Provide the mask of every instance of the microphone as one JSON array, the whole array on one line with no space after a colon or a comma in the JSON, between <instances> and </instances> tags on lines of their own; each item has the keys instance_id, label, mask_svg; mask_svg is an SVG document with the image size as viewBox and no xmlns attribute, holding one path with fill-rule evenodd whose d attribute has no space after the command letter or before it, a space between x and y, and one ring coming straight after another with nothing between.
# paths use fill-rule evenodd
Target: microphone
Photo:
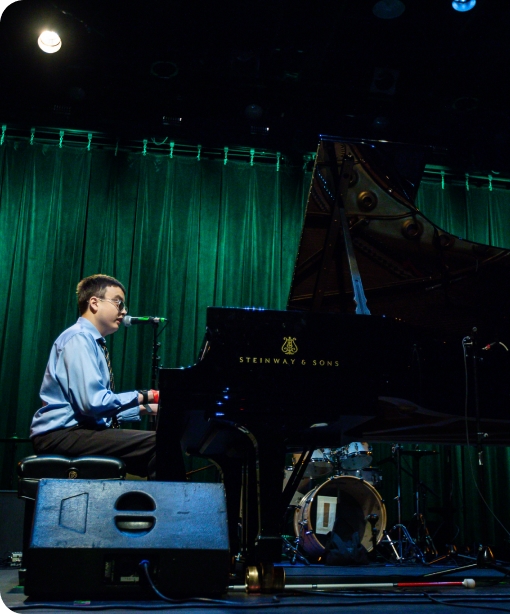
<instances>
[{"instance_id":1,"label":"microphone","mask_svg":"<svg viewBox=\"0 0 510 614\"><path fill-rule=\"evenodd\" d=\"M133 325L144 324L156 324L163 323L167 321L167 319L158 317L146 316L135 317L135 316L126 315L122 321L125 327L129 327Z\"/></svg>"}]
</instances>

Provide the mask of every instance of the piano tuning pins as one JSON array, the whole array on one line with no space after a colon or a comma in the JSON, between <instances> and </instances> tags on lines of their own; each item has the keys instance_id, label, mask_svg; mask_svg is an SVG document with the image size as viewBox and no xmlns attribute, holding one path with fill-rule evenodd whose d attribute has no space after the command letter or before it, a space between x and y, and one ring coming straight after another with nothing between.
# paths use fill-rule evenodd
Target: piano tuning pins
<instances>
[{"instance_id":1,"label":"piano tuning pins","mask_svg":"<svg viewBox=\"0 0 510 614\"><path fill-rule=\"evenodd\" d=\"M365 212L368 212L373 210L377 207L378 201L376 194L370 190L366 190L359 193L357 199L357 204L359 209Z\"/></svg>"},{"instance_id":2,"label":"piano tuning pins","mask_svg":"<svg viewBox=\"0 0 510 614\"><path fill-rule=\"evenodd\" d=\"M401 232L404 237L409 240L418 240L423 233L424 229L423 224L417 220L413 218L407 220L403 223L401 228Z\"/></svg>"},{"instance_id":3,"label":"piano tuning pins","mask_svg":"<svg viewBox=\"0 0 510 614\"><path fill-rule=\"evenodd\" d=\"M452 236L446 233L439 233L437 239L440 247L444 249L448 249L452 247L455 243L455 238Z\"/></svg>"}]
</instances>

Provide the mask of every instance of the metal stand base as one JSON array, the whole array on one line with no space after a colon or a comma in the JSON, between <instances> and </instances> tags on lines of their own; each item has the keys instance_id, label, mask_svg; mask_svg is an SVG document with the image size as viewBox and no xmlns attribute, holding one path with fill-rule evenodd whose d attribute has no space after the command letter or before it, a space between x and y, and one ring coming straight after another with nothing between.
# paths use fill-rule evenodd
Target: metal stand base
<instances>
[{"instance_id":1,"label":"metal stand base","mask_svg":"<svg viewBox=\"0 0 510 614\"><path fill-rule=\"evenodd\" d=\"M283 544L283 553L288 556L291 564L295 565L297 561L298 561L306 565L310 565L310 563L306 557L299 552L299 538L296 538L293 545L285 536L282 536Z\"/></svg>"},{"instance_id":2,"label":"metal stand base","mask_svg":"<svg viewBox=\"0 0 510 614\"><path fill-rule=\"evenodd\" d=\"M475 568L484 569L492 569L500 572L507 576L510 576L510 570L500 564L496 563L494 555L490 547L488 546L480 546L476 560L476 562L471 564L453 568L451 569L438 571L423 575L424 578L431 577L437 577L466 570Z\"/></svg>"}]
</instances>

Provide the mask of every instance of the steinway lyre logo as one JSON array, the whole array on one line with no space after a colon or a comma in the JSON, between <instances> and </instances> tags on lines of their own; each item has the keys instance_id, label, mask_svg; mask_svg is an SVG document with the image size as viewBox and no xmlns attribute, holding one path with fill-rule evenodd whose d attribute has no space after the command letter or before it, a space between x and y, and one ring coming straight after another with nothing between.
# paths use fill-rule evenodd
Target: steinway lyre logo
<instances>
[{"instance_id":1,"label":"steinway lyre logo","mask_svg":"<svg viewBox=\"0 0 510 614\"><path fill-rule=\"evenodd\" d=\"M284 337L284 342L281 349L284 354L289 355L293 355L297 353L298 349L296 342L296 338L292 337Z\"/></svg>"}]
</instances>

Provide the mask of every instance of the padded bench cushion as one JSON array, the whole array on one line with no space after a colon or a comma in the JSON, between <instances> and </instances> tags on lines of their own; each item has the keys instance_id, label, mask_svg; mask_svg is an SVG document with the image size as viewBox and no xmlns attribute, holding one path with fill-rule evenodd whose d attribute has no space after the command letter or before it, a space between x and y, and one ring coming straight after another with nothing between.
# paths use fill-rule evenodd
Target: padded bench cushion
<instances>
[{"instance_id":1,"label":"padded bench cushion","mask_svg":"<svg viewBox=\"0 0 510 614\"><path fill-rule=\"evenodd\" d=\"M66 479L125 479L126 471L123 461L112 457L102 456L84 456L74 458L49 454L27 457L18 462L18 496L22 498L35 499L39 480L43 478Z\"/></svg>"}]
</instances>

